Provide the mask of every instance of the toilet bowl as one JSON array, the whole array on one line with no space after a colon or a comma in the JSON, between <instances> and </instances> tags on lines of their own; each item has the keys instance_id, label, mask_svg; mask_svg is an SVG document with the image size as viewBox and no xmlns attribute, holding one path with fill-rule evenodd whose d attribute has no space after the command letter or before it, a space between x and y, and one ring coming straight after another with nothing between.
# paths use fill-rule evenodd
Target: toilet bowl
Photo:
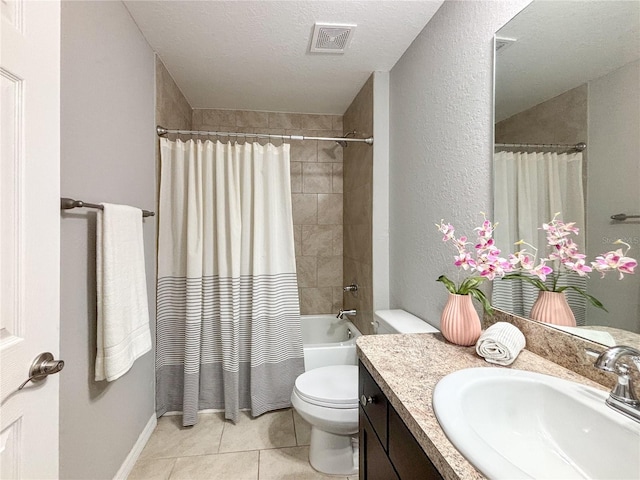
<instances>
[{"instance_id":1,"label":"toilet bowl","mask_svg":"<svg viewBox=\"0 0 640 480\"><path fill-rule=\"evenodd\" d=\"M312 467L322 473L347 476L355 474L358 470L358 461L355 435L358 431L358 367L354 365L334 365L309 370L296 379L291 398L292 405L303 419L312 425L309 460ZM373 325L376 333L431 333L439 331L435 327L403 310L383 310L375 312Z\"/></svg>"},{"instance_id":2,"label":"toilet bowl","mask_svg":"<svg viewBox=\"0 0 640 480\"><path fill-rule=\"evenodd\" d=\"M301 417L312 425L309 458L311 466L322 473L338 475L350 475L356 473L358 468L357 458L354 451L352 438L358 431L358 367L353 365L338 365L317 368L304 373L297 378L291 398L292 404Z\"/></svg>"}]
</instances>

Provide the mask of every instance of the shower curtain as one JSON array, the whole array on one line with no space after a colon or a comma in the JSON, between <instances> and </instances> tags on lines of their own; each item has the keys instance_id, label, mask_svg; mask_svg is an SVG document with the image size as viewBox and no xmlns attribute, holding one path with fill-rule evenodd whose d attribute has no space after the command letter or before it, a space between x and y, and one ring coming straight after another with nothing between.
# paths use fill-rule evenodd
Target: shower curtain
<instances>
[{"instance_id":1,"label":"shower curtain","mask_svg":"<svg viewBox=\"0 0 640 480\"><path fill-rule=\"evenodd\" d=\"M494 154L494 218L500 224L494 233L496 244L503 250L514 251L514 243L522 239L539 249L539 257L548 255L545 232L539 228L544 223L550 221L556 212L562 212L561 218L567 222L575 222L582 233L574 239L583 252L585 219L582 173L583 153L530 153L502 151ZM494 280L493 285L492 304L498 308L527 317L539 291L529 283L511 280ZM584 297L571 290L566 290L566 295L578 325L585 325L586 301ZM579 288L586 288L586 279L575 275L564 275L558 285L573 285Z\"/></svg>"},{"instance_id":2,"label":"shower curtain","mask_svg":"<svg viewBox=\"0 0 640 480\"><path fill-rule=\"evenodd\" d=\"M294 247L290 182L289 145L234 144L199 140L173 141L163 138L161 142L161 169L159 211L156 368L157 415L170 411L182 411L184 426L196 424L198 409L224 409L226 418L236 422L240 409L249 409L254 417L271 410L290 407L290 397L296 377L304 371Z\"/></svg>"}]
</instances>

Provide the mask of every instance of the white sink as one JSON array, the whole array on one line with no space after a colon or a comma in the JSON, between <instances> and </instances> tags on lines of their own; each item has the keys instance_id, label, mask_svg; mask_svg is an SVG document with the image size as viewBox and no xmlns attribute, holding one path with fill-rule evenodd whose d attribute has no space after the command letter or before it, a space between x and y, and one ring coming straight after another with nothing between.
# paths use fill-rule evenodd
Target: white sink
<instances>
[{"instance_id":1,"label":"white sink","mask_svg":"<svg viewBox=\"0 0 640 480\"><path fill-rule=\"evenodd\" d=\"M640 424L609 408L605 403L608 393L572 382L541 374L504 368L472 368L458 371L443 378L436 385L433 396L433 405L437 418L448 438L464 457L486 476L492 479L536 478L541 479L640 479Z\"/></svg>"}]
</instances>

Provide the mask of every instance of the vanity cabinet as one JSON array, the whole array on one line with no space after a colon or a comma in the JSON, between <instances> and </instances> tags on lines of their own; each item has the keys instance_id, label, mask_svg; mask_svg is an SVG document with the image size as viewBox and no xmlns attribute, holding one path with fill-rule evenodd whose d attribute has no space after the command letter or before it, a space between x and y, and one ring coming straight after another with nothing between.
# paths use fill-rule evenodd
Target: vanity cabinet
<instances>
[{"instance_id":1,"label":"vanity cabinet","mask_svg":"<svg viewBox=\"0 0 640 480\"><path fill-rule=\"evenodd\" d=\"M359 362L359 395L360 399L359 418L360 423L359 438L359 480L440 480L442 477L420 446L400 417L361 362Z\"/></svg>"}]
</instances>

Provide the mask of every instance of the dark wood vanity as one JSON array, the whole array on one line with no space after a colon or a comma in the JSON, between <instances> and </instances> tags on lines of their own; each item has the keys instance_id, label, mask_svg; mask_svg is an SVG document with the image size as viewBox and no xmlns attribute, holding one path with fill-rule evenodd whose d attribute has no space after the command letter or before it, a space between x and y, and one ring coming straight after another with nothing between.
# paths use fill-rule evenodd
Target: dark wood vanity
<instances>
[{"instance_id":1,"label":"dark wood vanity","mask_svg":"<svg viewBox=\"0 0 640 480\"><path fill-rule=\"evenodd\" d=\"M359 479L364 480L407 480L411 479L432 480L443 478L413 436L398 414L364 366L360 361L359 366L359 396L360 400L359 417L360 426L359 435Z\"/></svg>"}]
</instances>

